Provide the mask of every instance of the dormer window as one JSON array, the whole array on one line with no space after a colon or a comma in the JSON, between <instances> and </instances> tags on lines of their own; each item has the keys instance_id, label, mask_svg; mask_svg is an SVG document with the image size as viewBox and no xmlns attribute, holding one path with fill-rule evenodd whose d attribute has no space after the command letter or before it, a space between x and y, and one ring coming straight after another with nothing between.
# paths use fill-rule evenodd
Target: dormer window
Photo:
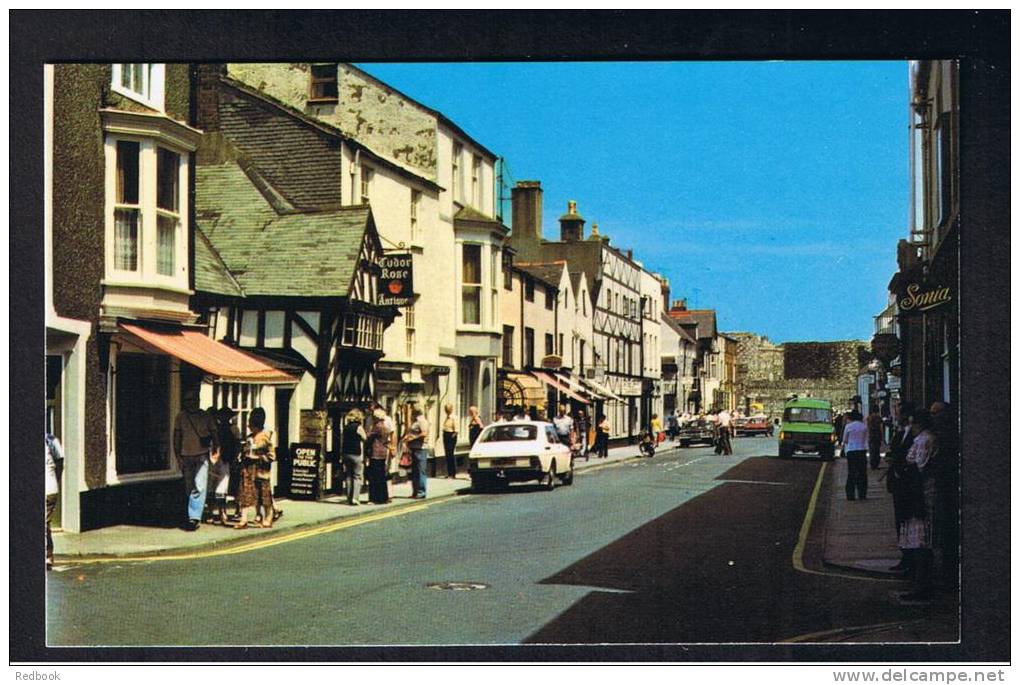
<instances>
[{"instance_id":1,"label":"dormer window","mask_svg":"<svg viewBox=\"0 0 1020 685\"><path fill-rule=\"evenodd\" d=\"M112 65L112 90L154 109L162 111L164 106L164 93L165 73L164 64L125 63Z\"/></svg>"},{"instance_id":2,"label":"dormer window","mask_svg":"<svg viewBox=\"0 0 1020 685\"><path fill-rule=\"evenodd\" d=\"M310 76L310 84L309 101L330 101L334 102L338 100L337 63L330 64L317 64L311 65Z\"/></svg>"}]
</instances>

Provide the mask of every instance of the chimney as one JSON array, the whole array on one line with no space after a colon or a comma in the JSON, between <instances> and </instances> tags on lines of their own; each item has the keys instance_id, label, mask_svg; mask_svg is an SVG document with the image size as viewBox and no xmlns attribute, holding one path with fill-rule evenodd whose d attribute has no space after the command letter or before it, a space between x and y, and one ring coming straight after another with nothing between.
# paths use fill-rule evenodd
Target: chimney
<instances>
[{"instance_id":1,"label":"chimney","mask_svg":"<svg viewBox=\"0 0 1020 685\"><path fill-rule=\"evenodd\" d=\"M662 300L663 303L667 303L670 302L670 287L668 279L664 276L660 276Z\"/></svg>"},{"instance_id":2,"label":"chimney","mask_svg":"<svg viewBox=\"0 0 1020 685\"><path fill-rule=\"evenodd\" d=\"M538 242L542 239L542 191L540 181L519 181L512 190L512 236L515 242L521 241Z\"/></svg>"},{"instance_id":3,"label":"chimney","mask_svg":"<svg viewBox=\"0 0 1020 685\"><path fill-rule=\"evenodd\" d=\"M686 298L680 299L674 300L672 306L672 310L677 311L687 311L687 302Z\"/></svg>"},{"instance_id":4,"label":"chimney","mask_svg":"<svg viewBox=\"0 0 1020 685\"><path fill-rule=\"evenodd\" d=\"M632 261L633 261L633 250L631 249L627 249L626 252L627 257Z\"/></svg>"},{"instance_id":5,"label":"chimney","mask_svg":"<svg viewBox=\"0 0 1020 685\"><path fill-rule=\"evenodd\" d=\"M220 78L227 75L227 64L198 64L195 81L193 97L195 105L194 125L206 133L220 130L219 111L218 113Z\"/></svg>"},{"instance_id":6,"label":"chimney","mask_svg":"<svg viewBox=\"0 0 1020 685\"><path fill-rule=\"evenodd\" d=\"M561 229L561 240L565 242L578 241L583 239L584 226L585 220L577 212L577 202L571 199L568 203L568 212L559 218Z\"/></svg>"}]
</instances>

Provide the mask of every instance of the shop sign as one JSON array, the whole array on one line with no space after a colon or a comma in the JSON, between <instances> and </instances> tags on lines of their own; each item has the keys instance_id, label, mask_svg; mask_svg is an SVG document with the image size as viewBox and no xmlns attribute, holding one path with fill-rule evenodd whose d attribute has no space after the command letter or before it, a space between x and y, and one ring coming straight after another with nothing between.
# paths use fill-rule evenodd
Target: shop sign
<instances>
[{"instance_id":1,"label":"shop sign","mask_svg":"<svg viewBox=\"0 0 1020 685\"><path fill-rule=\"evenodd\" d=\"M618 394L626 396L638 396L642 395L642 380L622 380L619 386L619 390Z\"/></svg>"},{"instance_id":2,"label":"shop sign","mask_svg":"<svg viewBox=\"0 0 1020 685\"><path fill-rule=\"evenodd\" d=\"M378 304L382 305L403 307L411 304L414 298L413 287L413 262L411 253L391 253L380 256L378 264L381 270L379 282Z\"/></svg>"},{"instance_id":3,"label":"shop sign","mask_svg":"<svg viewBox=\"0 0 1020 685\"><path fill-rule=\"evenodd\" d=\"M548 355L542 358L541 363L541 367L548 369L560 369L563 365L561 356L553 354L554 355Z\"/></svg>"},{"instance_id":4,"label":"shop sign","mask_svg":"<svg viewBox=\"0 0 1020 685\"><path fill-rule=\"evenodd\" d=\"M916 283L910 283L905 290L906 295L898 301L900 313L909 313L929 310L947 303L951 301L951 292L949 287L937 286L926 287Z\"/></svg>"},{"instance_id":5,"label":"shop sign","mask_svg":"<svg viewBox=\"0 0 1020 685\"><path fill-rule=\"evenodd\" d=\"M671 395L677 393L677 386L675 380L671 380L667 381L662 381L662 391L664 394Z\"/></svg>"},{"instance_id":6,"label":"shop sign","mask_svg":"<svg viewBox=\"0 0 1020 685\"><path fill-rule=\"evenodd\" d=\"M895 334L889 333L881 333L875 335L871 341L871 350L873 355L886 366L895 359L900 353L900 340Z\"/></svg>"},{"instance_id":7,"label":"shop sign","mask_svg":"<svg viewBox=\"0 0 1020 685\"><path fill-rule=\"evenodd\" d=\"M890 375L887 376L886 385L887 388L892 391L896 391L900 390L901 386L901 380L898 376Z\"/></svg>"},{"instance_id":8,"label":"shop sign","mask_svg":"<svg viewBox=\"0 0 1020 685\"><path fill-rule=\"evenodd\" d=\"M318 500L320 492L320 472L322 464L320 445L313 443L292 443L290 447L290 453L292 461L289 494L292 499L299 499Z\"/></svg>"}]
</instances>

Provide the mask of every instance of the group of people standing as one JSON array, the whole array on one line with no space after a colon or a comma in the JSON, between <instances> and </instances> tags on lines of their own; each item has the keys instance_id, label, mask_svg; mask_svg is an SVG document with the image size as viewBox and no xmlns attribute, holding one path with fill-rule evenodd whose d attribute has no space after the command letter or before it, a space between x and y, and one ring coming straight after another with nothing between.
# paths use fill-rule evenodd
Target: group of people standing
<instances>
[{"instance_id":1,"label":"group of people standing","mask_svg":"<svg viewBox=\"0 0 1020 685\"><path fill-rule=\"evenodd\" d=\"M935 586L933 570L938 556L945 586L955 588L958 562L959 470L956 424L949 404L935 401L928 410L903 401L885 455L888 467L883 477L893 499L894 519L901 560L889 570L903 572L914 579L915 590L900 597L905 601L926 601L932 598ZM873 407L866 422L859 411L851 411L842 420L841 442L848 464L846 495L848 500L864 500L867 496L867 468L879 469L884 432L882 419L877 407Z\"/></svg>"}]
</instances>

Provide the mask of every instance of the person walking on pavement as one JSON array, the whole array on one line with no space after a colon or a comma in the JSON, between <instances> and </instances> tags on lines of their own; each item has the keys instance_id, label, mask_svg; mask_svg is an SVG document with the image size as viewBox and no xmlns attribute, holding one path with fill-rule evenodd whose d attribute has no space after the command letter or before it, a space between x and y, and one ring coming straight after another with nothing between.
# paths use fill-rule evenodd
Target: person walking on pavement
<instances>
[{"instance_id":1,"label":"person walking on pavement","mask_svg":"<svg viewBox=\"0 0 1020 685\"><path fill-rule=\"evenodd\" d=\"M389 426L386 413L382 408L377 406L373 413L373 422L368 435L368 466L367 473L369 485L369 502L373 504L385 504L390 501L388 483L389 478L388 465L390 459L392 431Z\"/></svg>"},{"instance_id":2,"label":"person walking on pavement","mask_svg":"<svg viewBox=\"0 0 1020 685\"><path fill-rule=\"evenodd\" d=\"M912 404L905 402L900 404L897 425L891 438L886 456L888 463L886 474L886 486L893 499L894 521L897 537L901 527L908 517L910 498L910 484L907 469L906 456L912 444L914 437L910 427L910 416L914 409ZM901 560L889 569L893 571L911 571L911 558L905 549L901 549Z\"/></svg>"},{"instance_id":3,"label":"person walking on pavement","mask_svg":"<svg viewBox=\"0 0 1020 685\"><path fill-rule=\"evenodd\" d=\"M483 420L482 420L477 406L470 406L468 410L469 416L469 441L471 446L473 446L477 440L484 426Z\"/></svg>"},{"instance_id":4,"label":"person walking on pavement","mask_svg":"<svg viewBox=\"0 0 1020 685\"><path fill-rule=\"evenodd\" d=\"M723 455L733 455L731 441L733 420L730 414L727 410L723 409L718 413L717 418L719 437L719 444L717 452Z\"/></svg>"},{"instance_id":5,"label":"person walking on pavement","mask_svg":"<svg viewBox=\"0 0 1020 685\"><path fill-rule=\"evenodd\" d=\"M568 446L572 446L571 436L574 430L574 420L567 412L566 405L560 404L558 410L557 414L553 421L554 428L561 443Z\"/></svg>"},{"instance_id":6,"label":"person walking on pavement","mask_svg":"<svg viewBox=\"0 0 1020 685\"><path fill-rule=\"evenodd\" d=\"M844 454L847 460L847 477L845 486L847 499L852 501L856 499L865 500L867 495L867 428L859 411L855 410L849 414L849 421L844 429L842 439Z\"/></svg>"},{"instance_id":7,"label":"person walking on pavement","mask_svg":"<svg viewBox=\"0 0 1020 685\"><path fill-rule=\"evenodd\" d=\"M444 407L445 415L442 425L442 435L446 465L446 479L456 478L457 465L455 451L459 431L457 420L453 414L454 406L448 402Z\"/></svg>"},{"instance_id":8,"label":"person walking on pavement","mask_svg":"<svg viewBox=\"0 0 1020 685\"><path fill-rule=\"evenodd\" d=\"M938 449L937 440L932 430L931 416L928 411L921 409L914 411L911 420L911 428L914 438L905 458L911 483L909 517L900 528L899 545L911 555L914 574L915 590L900 597L901 601L928 601L932 594L933 535L935 518L936 498L935 472L937 471L936 456Z\"/></svg>"},{"instance_id":9,"label":"person walking on pavement","mask_svg":"<svg viewBox=\"0 0 1020 685\"><path fill-rule=\"evenodd\" d=\"M249 418L249 433L245 440L242 452L241 480L238 491L238 502L241 508L241 518L234 526L235 530L247 528L249 524L248 516L249 510L255 510L260 503L262 507L262 516L261 527L272 528L275 515L270 483L271 465L275 457L275 450L272 443L272 432L265 429L265 410L259 407L251 411Z\"/></svg>"},{"instance_id":10,"label":"person walking on pavement","mask_svg":"<svg viewBox=\"0 0 1020 685\"><path fill-rule=\"evenodd\" d=\"M596 456L603 459L608 458L608 444L611 427L607 416L602 415L598 418L596 438Z\"/></svg>"},{"instance_id":11,"label":"person walking on pavement","mask_svg":"<svg viewBox=\"0 0 1020 685\"><path fill-rule=\"evenodd\" d=\"M883 440L883 424L878 405L871 405L866 423L868 430L868 444L870 468L873 470L878 470L881 460L881 448Z\"/></svg>"},{"instance_id":12,"label":"person walking on pavement","mask_svg":"<svg viewBox=\"0 0 1020 685\"><path fill-rule=\"evenodd\" d=\"M209 461L218 462L220 454L217 426L212 416L199 407L199 384L193 378L184 391L182 399L183 408L177 416L174 425L173 441L174 449L183 478L184 486L187 497L187 522L184 527L186 531L194 531L198 529L202 519L207 494Z\"/></svg>"},{"instance_id":13,"label":"person walking on pavement","mask_svg":"<svg viewBox=\"0 0 1020 685\"><path fill-rule=\"evenodd\" d=\"M45 489L46 569L49 570L53 567L54 547L51 528L51 521L59 499L61 476L64 460L64 453L59 441L53 434L45 433Z\"/></svg>"},{"instance_id":14,"label":"person walking on pavement","mask_svg":"<svg viewBox=\"0 0 1020 685\"><path fill-rule=\"evenodd\" d=\"M421 409L415 408L412 414L413 421L408 432L404 437L403 441L411 451L412 463L411 483L412 487L412 499L422 499L426 498L428 445L430 427L429 423Z\"/></svg>"},{"instance_id":15,"label":"person walking on pavement","mask_svg":"<svg viewBox=\"0 0 1020 685\"><path fill-rule=\"evenodd\" d=\"M347 415L341 438L342 448L342 455L345 471L345 493L348 505L355 506L360 505L360 496L364 480L364 448L367 437L363 427L364 415L359 409L352 409Z\"/></svg>"}]
</instances>

